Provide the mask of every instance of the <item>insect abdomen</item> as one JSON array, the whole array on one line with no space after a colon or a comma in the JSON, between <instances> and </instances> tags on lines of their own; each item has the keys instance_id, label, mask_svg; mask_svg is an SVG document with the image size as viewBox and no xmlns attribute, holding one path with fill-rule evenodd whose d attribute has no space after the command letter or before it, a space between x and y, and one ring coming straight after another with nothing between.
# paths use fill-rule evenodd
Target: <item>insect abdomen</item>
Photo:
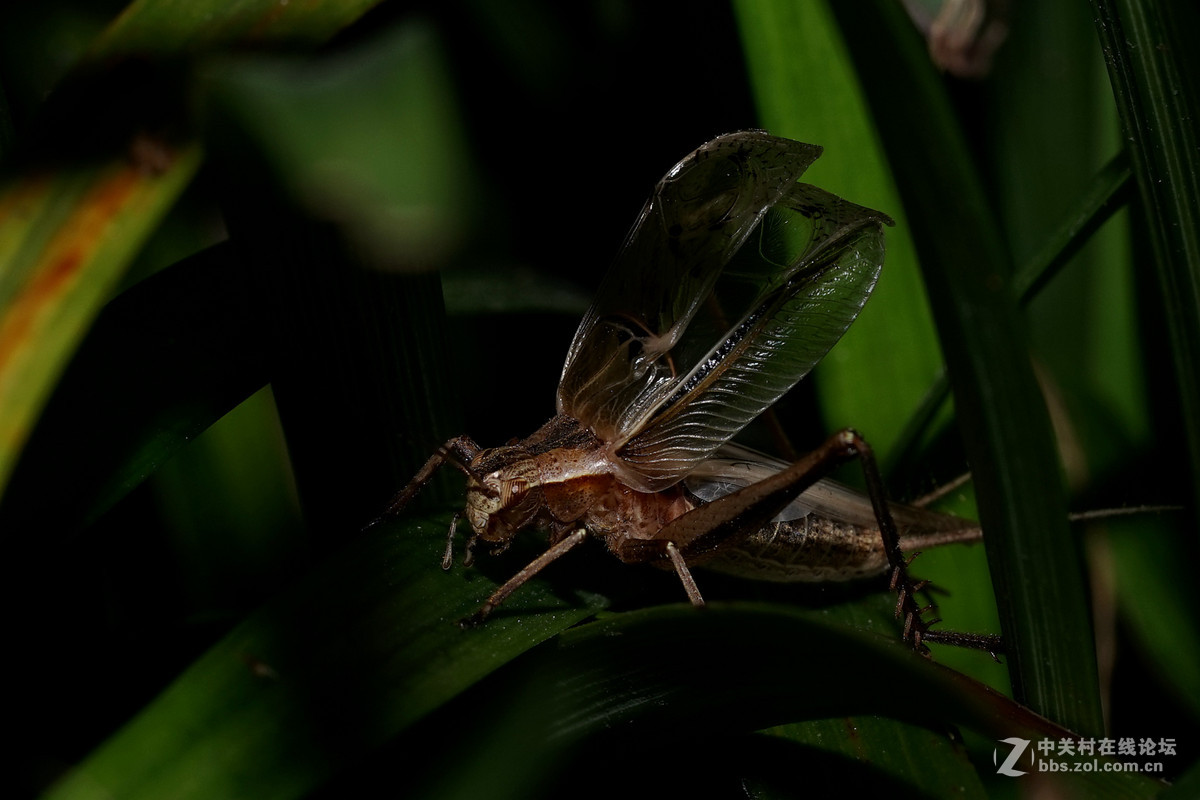
<instances>
[{"instance_id":1,"label":"insect abdomen","mask_svg":"<svg viewBox=\"0 0 1200 800\"><path fill-rule=\"evenodd\" d=\"M717 557L704 563L705 568L731 575L755 580L787 583L804 582L849 581L884 573L887 563L878 530L836 521L812 513L801 518L769 524L734 547L724 551Z\"/></svg>"}]
</instances>

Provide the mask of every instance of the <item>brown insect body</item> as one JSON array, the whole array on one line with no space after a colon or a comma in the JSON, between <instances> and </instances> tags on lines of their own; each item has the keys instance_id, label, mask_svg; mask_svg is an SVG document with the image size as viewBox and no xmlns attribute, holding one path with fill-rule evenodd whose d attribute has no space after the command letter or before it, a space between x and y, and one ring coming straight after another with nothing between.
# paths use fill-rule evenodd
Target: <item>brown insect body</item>
<instances>
[{"instance_id":1,"label":"brown insect body","mask_svg":"<svg viewBox=\"0 0 1200 800\"><path fill-rule=\"evenodd\" d=\"M662 547L643 544L661 541L661 531L670 522L702 506L716 496L709 474L725 477L724 493L747 486L787 465L737 447L741 460L712 460L688 482L657 492L642 492L626 486L617 477L604 443L577 420L560 414L524 441L480 451L468 466L466 516L477 538L505 548L522 529L533 528L548 531L552 545L580 527L599 540L622 562L672 566ZM688 563L735 576L775 582L817 582L855 580L884 574L889 562L871 505L866 496L828 480L821 480L767 525L724 539L713 553L689 558ZM967 520L892 503L891 510L901 534L901 548L911 552L946 543L968 541L979 537L978 527ZM727 482L741 469L741 485ZM696 484L698 492L689 491L687 483Z\"/></svg>"},{"instance_id":2,"label":"brown insect body","mask_svg":"<svg viewBox=\"0 0 1200 800\"><path fill-rule=\"evenodd\" d=\"M882 266L884 215L796 181L821 148L748 130L716 138L678 163L657 185L576 333L560 378L556 416L527 439L485 450L465 436L448 441L394 499L387 514L398 513L444 462L467 474L466 514L472 538L505 549L521 529L536 527L550 532L550 548L496 591L470 621L479 622L515 589L588 537L600 538L621 561L673 568L694 605L704 604L689 567L698 565L771 582L845 580L890 572L907 637L919 651L930 634L913 595L921 586L910 581L903 550L979 538L975 524L920 509L888 505L869 445L853 430L841 431L791 465L731 443L730 439L802 378L843 334L868 299ZM822 478L833 468L853 458L861 461L867 481L866 496ZM455 530L452 524L443 565L450 568ZM724 314L727 301L735 305L735 315ZM720 314L698 313L722 305Z\"/></svg>"},{"instance_id":3,"label":"brown insect body","mask_svg":"<svg viewBox=\"0 0 1200 800\"><path fill-rule=\"evenodd\" d=\"M526 440L498 448L481 450L468 466L466 515L475 535L484 541L505 545L521 530L532 526L549 531L553 543L580 526L607 543L612 552L622 558L624 539L652 540L667 522L694 508L679 488L650 493L633 490L619 480L605 444L577 420L559 414Z\"/></svg>"},{"instance_id":4,"label":"brown insect body","mask_svg":"<svg viewBox=\"0 0 1200 800\"><path fill-rule=\"evenodd\" d=\"M890 564L873 506L867 495L825 478L816 482L774 519L733 544L704 566L711 570L755 580L786 583L860 580L881 575ZM750 486L788 467L786 463L735 445L727 445L720 453L727 458L713 459L688 477L702 502L713 500L738 488ZM889 508L903 551L911 553L946 544L976 541L982 537L977 523L954 516L891 502Z\"/></svg>"},{"instance_id":5,"label":"brown insect body","mask_svg":"<svg viewBox=\"0 0 1200 800\"><path fill-rule=\"evenodd\" d=\"M705 564L706 568L735 576L769 582L833 582L865 579L883 574L890 565L878 525L864 525L810 513L798 519L773 522L751 533L742 541L730 547L717 558ZM981 538L977 524L947 515L940 515L935 529L925 528L899 538L902 551L913 553L944 544L970 542ZM893 504L892 513L902 517L904 511L920 511Z\"/></svg>"}]
</instances>

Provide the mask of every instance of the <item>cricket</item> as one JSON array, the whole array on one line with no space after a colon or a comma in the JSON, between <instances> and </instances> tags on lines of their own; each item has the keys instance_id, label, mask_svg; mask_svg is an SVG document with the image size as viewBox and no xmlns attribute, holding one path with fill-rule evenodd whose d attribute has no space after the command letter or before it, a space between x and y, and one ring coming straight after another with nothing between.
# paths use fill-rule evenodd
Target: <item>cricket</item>
<instances>
[{"instance_id":1,"label":"cricket","mask_svg":"<svg viewBox=\"0 0 1200 800\"><path fill-rule=\"evenodd\" d=\"M998 652L998 637L933 630L918 597L925 585L908 574L912 555L929 547L980 540L979 524L919 507L888 503L873 451L858 432L845 428L792 464L730 441L813 369L856 319L876 284L884 259L884 227L894 224L888 216L798 180L823 149L753 130L720 135L685 157L658 182L604 279L568 350L557 391L555 416L528 438L485 449L465 435L448 440L393 499L380 519L399 514L442 465L450 465L467 476L465 510L450 525L442 567L451 569L460 516L469 523L466 563L481 541L501 553L526 527L547 531L550 547L495 591L463 625L477 625L524 583L589 538L599 539L621 563L654 565L674 572L693 606L705 604L694 566L774 583L844 581L889 574L904 641L923 655L934 641ZM835 467L854 459L863 467L866 492L855 491L826 477Z\"/></svg>"}]
</instances>

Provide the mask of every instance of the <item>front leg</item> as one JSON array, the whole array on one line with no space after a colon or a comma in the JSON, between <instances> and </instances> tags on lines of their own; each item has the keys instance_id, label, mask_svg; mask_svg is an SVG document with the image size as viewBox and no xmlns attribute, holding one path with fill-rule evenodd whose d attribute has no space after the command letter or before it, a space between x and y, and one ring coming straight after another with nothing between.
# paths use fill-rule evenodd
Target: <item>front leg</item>
<instances>
[{"instance_id":1,"label":"front leg","mask_svg":"<svg viewBox=\"0 0 1200 800\"><path fill-rule=\"evenodd\" d=\"M588 537L587 529L580 528L569 535L559 540L495 591L474 614L460 622L461 627L468 628L481 624L491 612L510 595L544 568L584 541Z\"/></svg>"},{"instance_id":2,"label":"front leg","mask_svg":"<svg viewBox=\"0 0 1200 800\"><path fill-rule=\"evenodd\" d=\"M463 435L449 440L436 451L403 489L394 496L384 512L367 524L364 528L370 528L386 520L397 516L426 484L431 480L438 468L448 462L465 474L470 474L469 464L480 451L479 447L469 436Z\"/></svg>"}]
</instances>

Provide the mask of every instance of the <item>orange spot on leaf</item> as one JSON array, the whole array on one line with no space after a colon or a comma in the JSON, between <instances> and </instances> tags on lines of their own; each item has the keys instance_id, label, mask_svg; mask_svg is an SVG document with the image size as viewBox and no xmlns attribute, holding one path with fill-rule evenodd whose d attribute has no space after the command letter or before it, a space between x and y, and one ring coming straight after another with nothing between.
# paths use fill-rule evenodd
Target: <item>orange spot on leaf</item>
<instances>
[{"instance_id":1,"label":"orange spot on leaf","mask_svg":"<svg viewBox=\"0 0 1200 800\"><path fill-rule=\"evenodd\" d=\"M18 292L0 325L0 382L12 377L5 375L17 353L34 331L52 315L111 231L112 224L125 208L133 194L145 181L134 167L124 166L102 178L79 202L76 208L62 223L45 248L23 288Z\"/></svg>"}]
</instances>

